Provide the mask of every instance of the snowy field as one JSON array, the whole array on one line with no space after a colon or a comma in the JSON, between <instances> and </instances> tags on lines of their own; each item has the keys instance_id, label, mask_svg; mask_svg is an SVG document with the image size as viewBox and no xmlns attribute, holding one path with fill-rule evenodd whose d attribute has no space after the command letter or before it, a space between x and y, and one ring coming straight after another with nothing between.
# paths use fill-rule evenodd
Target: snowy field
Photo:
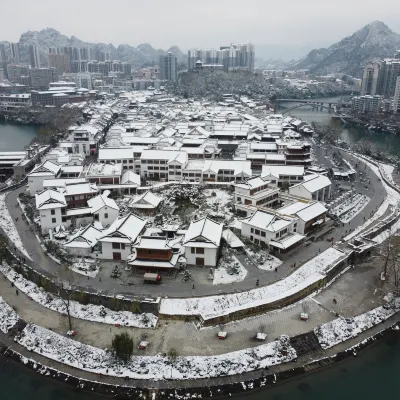
<instances>
[{"instance_id":1,"label":"snowy field","mask_svg":"<svg viewBox=\"0 0 400 400\"><path fill-rule=\"evenodd\" d=\"M393 189L382 180L382 183L387 193L385 199L381 205L372 217L367 220L364 224L360 226L356 229L350 234L343 239L346 241L356 236L363 230L372 222L376 220L383 215L389 206L392 205L396 206L400 200L400 193L399 193ZM379 178L380 176L379 168L374 165L370 162L362 158L355 154L352 155L358 158L363 162L368 165L368 166ZM380 164L381 168L386 168L387 166L383 164Z\"/></svg>"},{"instance_id":2,"label":"snowy field","mask_svg":"<svg viewBox=\"0 0 400 400\"><path fill-rule=\"evenodd\" d=\"M70 313L72 317L84 320L108 324L119 324L122 326L127 326L141 328L155 328L158 319L155 315L148 313L140 314L136 314L126 311L114 311L101 306L91 304L85 305L79 303L75 301L70 301ZM9 267L4 264L0 266L0 271L9 280L14 283L15 287L27 295L33 300L45 307L53 311L59 312L61 314L66 315L66 311L64 303L57 297L45 291L32 282L26 279Z\"/></svg>"},{"instance_id":3,"label":"snowy field","mask_svg":"<svg viewBox=\"0 0 400 400\"><path fill-rule=\"evenodd\" d=\"M166 315L201 315L204 319L208 319L237 311L270 303L280 300L300 291L321 280L329 269L341 259L345 257L345 253L331 247L300 267L293 273L284 279L267 286L253 289L245 292L211 296L200 298L175 299L171 298L164 298L161 302L160 313Z\"/></svg>"},{"instance_id":4,"label":"snowy field","mask_svg":"<svg viewBox=\"0 0 400 400\"><path fill-rule=\"evenodd\" d=\"M247 270L239 261L234 255L233 258L232 263L238 263L238 274L229 274L229 269L224 265L222 265L218 268L214 270L214 275L213 284L215 285L228 284L243 281L247 275Z\"/></svg>"},{"instance_id":5,"label":"snowy field","mask_svg":"<svg viewBox=\"0 0 400 400\"><path fill-rule=\"evenodd\" d=\"M6 194L0 194L0 226L4 231L8 237L11 244L15 245L26 257L31 258L28 253L25 249L19 235L12 218L5 203Z\"/></svg>"},{"instance_id":6,"label":"snowy field","mask_svg":"<svg viewBox=\"0 0 400 400\"><path fill-rule=\"evenodd\" d=\"M323 349L328 349L338 344L356 336L366 330L384 321L397 312L393 309L386 309L382 307L379 307L360 315L349 318L339 318L322 325L314 329L316 335L320 344Z\"/></svg>"},{"instance_id":7,"label":"snowy field","mask_svg":"<svg viewBox=\"0 0 400 400\"><path fill-rule=\"evenodd\" d=\"M275 365L293 361L297 356L296 351L291 347L287 336L282 336L276 341L252 348L214 356L188 356L184 357L142 356L134 356L126 363L116 360L112 353L92 346L86 345L35 325L30 324L25 327L20 337L15 339L18 343L30 350L50 359L66 364L79 369L99 374L136 379L161 380L168 379L198 379L233 375L265 368Z\"/></svg>"},{"instance_id":8,"label":"snowy field","mask_svg":"<svg viewBox=\"0 0 400 400\"><path fill-rule=\"evenodd\" d=\"M18 322L19 318L17 314L12 307L10 307L0 296L0 330L4 333L8 333L8 331L14 327L17 322Z\"/></svg>"}]
</instances>

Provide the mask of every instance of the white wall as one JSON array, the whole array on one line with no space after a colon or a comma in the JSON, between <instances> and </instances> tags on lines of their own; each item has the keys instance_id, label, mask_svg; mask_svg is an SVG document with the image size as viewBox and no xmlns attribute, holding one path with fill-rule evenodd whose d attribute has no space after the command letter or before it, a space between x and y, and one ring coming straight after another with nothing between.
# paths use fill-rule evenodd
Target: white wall
<instances>
[{"instance_id":1,"label":"white wall","mask_svg":"<svg viewBox=\"0 0 400 400\"><path fill-rule=\"evenodd\" d=\"M289 194L307 199L311 200L312 198L312 194L306 190L303 186L304 185L300 185L298 186L294 186L289 188Z\"/></svg>"},{"instance_id":2,"label":"white wall","mask_svg":"<svg viewBox=\"0 0 400 400\"><path fill-rule=\"evenodd\" d=\"M131 244L125 244L125 248L124 250L120 249L113 249L112 247L112 243L106 242L101 242L102 248L102 252L98 254L100 259L104 259L113 260L113 254L114 252L119 253L117 252L121 253L121 260L126 260L127 258L131 253Z\"/></svg>"},{"instance_id":3,"label":"white wall","mask_svg":"<svg viewBox=\"0 0 400 400\"><path fill-rule=\"evenodd\" d=\"M204 258L204 266L215 267L217 262L218 248L204 248L204 254L192 254L191 251L192 246L185 246L185 257L187 261L186 265L196 265L196 258Z\"/></svg>"},{"instance_id":4,"label":"white wall","mask_svg":"<svg viewBox=\"0 0 400 400\"><path fill-rule=\"evenodd\" d=\"M99 217L98 221L103 225L103 227L110 225L117 219L119 212L119 211L109 207L103 207L94 214L93 217L94 219L94 215L98 215ZM108 214L108 218L105 217L105 214Z\"/></svg>"},{"instance_id":5,"label":"white wall","mask_svg":"<svg viewBox=\"0 0 400 400\"><path fill-rule=\"evenodd\" d=\"M91 254L91 248L73 247L65 247L65 249L69 255L70 254L76 256L83 256L83 257L92 255Z\"/></svg>"},{"instance_id":6,"label":"white wall","mask_svg":"<svg viewBox=\"0 0 400 400\"><path fill-rule=\"evenodd\" d=\"M28 183L30 194L33 195L36 193L43 191L43 183L45 179L54 179L56 175L47 175L45 176L28 176Z\"/></svg>"},{"instance_id":7,"label":"white wall","mask_svg":"<svg viewBox=\"0 0 400 400\"><path fill-rule=\"evenodd\" d=\"M42 234L48 234L49 229L52 229L59 225L63 224L66 225L62 221L61 208L58 208L54 209L54 215L51 215L51 209L39 210L40 215L40 219ZM51 222L54 218L56 222Z\"/></svg>"}]
</instances>

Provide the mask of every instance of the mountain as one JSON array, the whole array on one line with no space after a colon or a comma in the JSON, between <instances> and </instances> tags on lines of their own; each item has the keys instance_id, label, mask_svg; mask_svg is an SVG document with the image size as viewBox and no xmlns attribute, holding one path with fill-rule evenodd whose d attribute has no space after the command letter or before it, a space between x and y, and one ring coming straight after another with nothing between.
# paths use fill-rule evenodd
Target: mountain
<instances>
[{"instance_id":1,"label":"mountain","mask_svg":"<svg viewBox=\"0 0 400 400\"><path fill-rule=\"evenodd\" d=\"M154 62L158 63L158 56L169 51L178 56L178 63L187 63L187 57L178 47L174 46L167 50L157 49L153 48L150 44L142 44L136 47L127 44L123 44L116 47L111 44L85 42L74 36L70 37L64 35L52 28L47 28L40 31L29 31L22 34L19 41L20 45L36 45L40 50L41 55L45 56L48 52L48 47L61 47L68 46L97 48L110 53L112 58L115 59L132 63L133 67L138 68L144 65L150 64Z\"/></svg>"},{"instance_id":2,"label":"mountain","mask_svg":"<svg viewBox=\"0 0 400 400\"><path fill-rule=\"evenodd\" d=\"M313 50L305 57L295 64L296 69L308 69L313 73L318 74L339 73L348 74L356 77L360 77L365 64L369 61L376 58L382 58L393 57L395 53L400 47L400 35L391 31L382 21L375 21L365 26L350 36L343 39L339 42L327 48L322 48Z\"/></svg>"}]
</instances>

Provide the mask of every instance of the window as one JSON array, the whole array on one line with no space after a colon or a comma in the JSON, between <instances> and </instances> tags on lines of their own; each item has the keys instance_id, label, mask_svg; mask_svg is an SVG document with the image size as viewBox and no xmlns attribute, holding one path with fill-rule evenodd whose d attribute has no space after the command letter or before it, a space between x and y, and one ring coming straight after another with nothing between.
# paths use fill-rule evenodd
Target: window
<instances>
[{"instance_id":1,"label":"window","mask_svg":"<svg viewBox=\"0 0 400 400\"><path fill-rule=\"evenodd\" d=\"M253 241L253 236L251 234L250 239L250 241Z\"/></svg>"},{"instance_id":2,"label":"window","mask_svg":"<svg viewBox=\"0 0 400 400\"><path fill-rule=\"evenodd\" d=\"M260 230L256 229L255 232L256 235L260 235Z\"/></svg>"},{"instance_id":3,"label":"window","mask_svg":"<svg viewBox=\"0 0 400 400\"><path fill-rule=\"evenodd\" d=\"M108 213L105 213L104 216L105 219L108 219Z\"/></svg>"},{"instance_id":4,"label":"window","mask_svg":"<svg viewBox=\"0 0 400 400\"><path fill-rule=\"evenodd\" d=\"M254 228L251 228L251 233L254 233Z\"/></svg>"},{"instance_id":5,"label":"window","mask_svg":"<svg viewBox=\"0 0 400 400\"><path fill-rule=\"evenodd\" d=\"M112 243L112 248L115 249L120 249L120 243Z\"/></svg>"},{"instance_id":6,"label":"window","mask_svg":"<svg viewBox=\"0 0 400 400\"><path fill-rule=\"evenodd\" d=\"M261 230L261 235L262 237L266 237L266 233L262 231Z\"/></svg>"},{"instance_id":7,"label":"window","mask_svg":"<svg viewBox=\"0 0 400 400\"><path fill-rule=\"evenodd\" d=\"M204 254L204 248L196 248L196 254Z\"/></svg>"},{"instance_id":8,"label":"window","mask_svg":"<svg viewBox=\"0 0 400 400\"><path fill-rule=\"evenodd\" d=\"M56 223L56 218L52 218L52 223Z\"/></svg>"},{"instance_id":9,"label":"window","mask_svg":"<svg viewBox=\"0 0 400 400\"><path fill-rule=\"evenodd\" d=\"M67 218L66 217L62 217L62 222L67 222Z\"/></svg>"},{"instance_id":10,"label":"window","mask_svg":"<svg viewBox=\"0 0 400 400\"><path fill-rule=\"evenodd\" d=\"M191 250L191 254L195 254L195 248L192 247Z\"/></svg>"},{"instance_id":11,"label":"window","mask_svg":"<svg viewBox=\"0 0 400 400\"><path fill-rule=\"evenodd\" d=\"M53 208L51 211L51 215L55 215L55 211Z\"/></svg>"}]
</instances>

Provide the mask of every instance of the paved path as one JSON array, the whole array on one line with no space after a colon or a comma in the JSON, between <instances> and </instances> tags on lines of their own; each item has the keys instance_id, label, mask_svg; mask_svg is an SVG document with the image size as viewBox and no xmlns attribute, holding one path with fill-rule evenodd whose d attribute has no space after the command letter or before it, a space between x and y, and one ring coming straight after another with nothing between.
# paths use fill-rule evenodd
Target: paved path
<instances>
[{"instance_id":1,"label":"paved path","mask_svg":"<svg viewBox=\"0 0 400 400\"><path fill-rule=\"evenodd\" d=\"M143 285L142 277L129 275L124 271L121 279L117 280L109 278L110 274L115 263L111 262L105 263L99 275L95 279L76 274L76 281L78 285L87 287L106 294L122 294L128 297L136 295L141 296L160 296L179 297L202 296L235 292L247 290L255 287L257 279L261 285L270 284L285 277L293 272L293 263L297 267L309 260L332 245L332 242L321 240L295 249L276 271L263 271L252 265L248 265L248 273L245 281L216 286L207 280L208 268L199 268L193 269L193 282L183 283L179 274L176 279L165 279L161 285ZM61 267L45 254L28 225L21 217L22 212L20 208L15 207L18 194L24 191L27 187L23 187L10 193L5 200L12 218L20 217L15 223L21 239L34 262L35 268L40 268L53 274ZM339 240L351 230L364 223L372 213L377 209L384 199L385 193L383 186L374 173L367 168L366 171L370 173L371 184L369 189L365 189L363 184L356 184L356 188L359 192L367 194L371 199L367 206L354 218L348 223L335 229L329 236L334 236L334 242ZM329 166L329 160L324 153L324 149L317 147L316 154L319 160L323 160L324 165ZM354 162L354 157L342 151L344 157ZM239 256L243 264L249 264ZM194 282L195 288L191 289Z\"/></svg>"}]
</instances>

